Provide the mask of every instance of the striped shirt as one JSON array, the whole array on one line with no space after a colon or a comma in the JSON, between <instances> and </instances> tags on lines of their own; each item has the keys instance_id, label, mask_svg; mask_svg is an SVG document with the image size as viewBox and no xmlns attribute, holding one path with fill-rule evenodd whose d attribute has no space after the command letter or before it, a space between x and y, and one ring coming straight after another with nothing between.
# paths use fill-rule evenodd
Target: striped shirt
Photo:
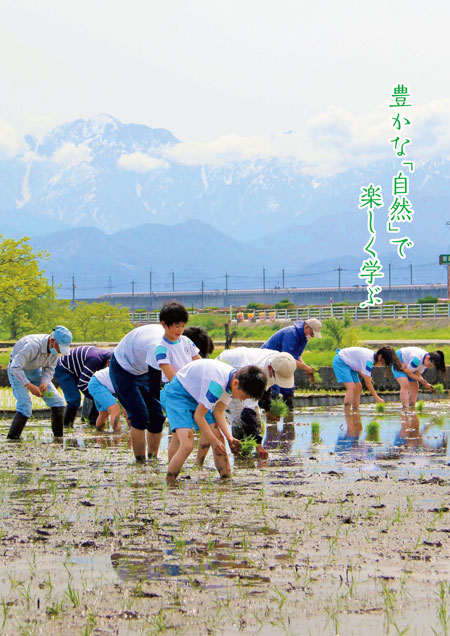
<instances>
[{"instance_id":1,"label":"striped shirt","mask_svg":"<svg viewBox=\"0 0 450 636\"><path fill-rule=\"evenodd\" d=\"M78 387L82 393L89 397L88 384L93 374L97 371L104 368L112 353L112 349L102 349L92 346L86 345L73 348L69 354L61 356L58 360L57 365L61 367L70 373L76 378Z\"/></svg>"}]
</instances>

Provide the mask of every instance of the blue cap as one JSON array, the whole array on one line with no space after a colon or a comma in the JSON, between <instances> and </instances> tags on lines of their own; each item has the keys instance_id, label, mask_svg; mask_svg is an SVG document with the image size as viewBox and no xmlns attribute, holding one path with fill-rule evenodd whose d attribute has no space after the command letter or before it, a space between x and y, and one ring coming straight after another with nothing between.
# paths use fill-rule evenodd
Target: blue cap
<instances>
[{"instance_id":1,"label":"blue cap","mask_svg":"<svg viewBox=\"0 0 450 636\"><path fill-rule=\"evenodd\" d=\"M59 346L60 354L68 354L70 350L70 345L72 341L72 334L69 329L63 326L56 326L51 336L55 339Z\"/></svg>"}]
</instances>

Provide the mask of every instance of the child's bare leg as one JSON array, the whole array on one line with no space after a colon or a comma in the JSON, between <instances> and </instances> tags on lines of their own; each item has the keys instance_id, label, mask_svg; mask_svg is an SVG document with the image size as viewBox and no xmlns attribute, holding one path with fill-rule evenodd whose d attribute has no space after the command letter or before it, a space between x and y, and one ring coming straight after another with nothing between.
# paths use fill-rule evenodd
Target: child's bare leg
<instances>
[{"instance_id":1,"label":"child's bare leg","mask_svg":"<svg viewBox=\"0 0 450 636\"><path fill-rule=\"evenodd\" d=\"M146 431L147 446L148 454L148 458L156 458L158 454L162 433L153 433Z\"/></svg>"},{"instance_id":2,"label":"child's bare leg","mask_svg":"<svg viewBox=\"0 0 450 636\"><path fill-rule=\"evenodd\" d=\"M168 449L168 455L169 463L174 455L177 451L180 446L176 430L171 434L171 438Z\"/></svg>"},{"instance_id":3,"label":"child's bare leg","mask_svg":"<svg viewBox=\"0 0 450 636\"><path fill-rule=\"evenodd\" d=\"M167 483L171 484L175 483L179 473L186 460L193 450L194 442L193 432L191 428L179 428L176 430L180 446L170 461L166 479Z\"/></svg>"},{"instance_id":4,"label":"child's bare leg","mask_svg":"<svg viewBox=\"0 0 450 636\"><path fill-rule=\"evenodd\" d=\"M400 398L402 405L403 409L407 410L409 406L410 398L410 384L408 378L401 377L396 379L400 387Z\"/></svg>"},{"instance_id":5,"label":"child's bare leg","mask_svg":"<svg viewBox=\"0 0 450 636\"><path fill-rule=\"evenodd\" d=\"M213 452L214 462L216 467L219 473L221 478L231 478L231 468L228 456L228 454L222 455L217 455L213 448ZM210 428L216 437L225 444L224 438L219 428L216 423L210 425Z\"/></svg>"},{"instance_id":6,"label":"child's bare leg","mask_svg":"<svg viewBox=\"0 0 450 636\"><path fill-rule=\"evenodd\" d=\"M410 382L410 388L409 386L410 396L410 408L414 410L415 406L418 394L419 388L419 383L417 382Z\"/></svg>"},{"instance_id":7,"label":"child's bare leg","mask_svg":"<svg viewBox=\"0 0 450 636\"><path fill-rule=\"evenodd\" d=\"M197 455L195 463L198 467L203 467L204 462L207 454L209 450L210 446L209 442L206 436L202 432L199 438Z\"/></svg>"},{"instance_id":8,"label":"child's bare leg","mask_svg":"<svg viewBox=\"0 0 450 636\"><path fill-rule=\"evenodd\" d=\"M99 431L103 432L105 428L108 416L108 415L107 411L99 411L99 413L96 422L96 427Z\"/></svg>"},{"instance_id":9,"label":"child's bare leg","mask_svg":"<svg viewBox=\"0 0 450 636\"><path fill-rule=\"evenodd\" d=\"M120 406L116 403L108 408L107 411L110 417L110 421L114 432L121 432L120 411Z\"/></svg>"}]
</instances>

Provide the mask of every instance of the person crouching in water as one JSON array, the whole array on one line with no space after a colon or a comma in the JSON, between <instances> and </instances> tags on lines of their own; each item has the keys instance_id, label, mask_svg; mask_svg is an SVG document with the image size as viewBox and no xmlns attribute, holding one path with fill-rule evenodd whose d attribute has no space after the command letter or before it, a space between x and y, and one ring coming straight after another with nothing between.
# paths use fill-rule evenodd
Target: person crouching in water
<instances>
[{"instance_id":1,"label":"person crouching in water","mask_svg":"<svg viewBox=\"0 0 450 636\"><path fill-rule=\"evenodd\" d=\"M14 396L17 402L17 410L7 436L9 440L19 440L27 420L32 416L32 405L30 393L43 399L51 411L51 423L52 431L55 437L62 437L65 402L52 383L53 376L59 355L69 353L72 336L71 332L64 326L57 326L50 335L40 334L33 334L25 336L16 342L12 350L7 372Z\"/></svg>"},{"instance_id":2,"label":"person crouching in water","mask_svg":"<svg viewBox=\"0 0 450 636\"><path fill-rule=\"evenodd\" d=\"M232 397L242 400L254 398L259 401L264 391L267 380L266 374L254 366L245 367L237 371L229 365L219 361L210 359L194 360L181 369L161 393L161 402L165 410L173 437L169 450L169 463L167 475L167 483L174 484L181 469L194 447L193 431L200 430L200 444L203 437L212 446L215 464L221 478L231 478L231 469L223 437L224 435L232 451L238 450L239 442L232 437L225 416L225 410Z\"/></svg>"},{"instance_id":3,"label":"person crouching in water","mask_svg":"<svg viewBox=\"0 0 450 636\"><path fill-rule=\"evenodd\" d=\"M360 374L364 379L365 384L368 390L374 398L376 402L385 402L375 391L372 380L372 372L374 367L381 366L391 366L400 371L403 369L402 363L391 346L384 346L376 351L363 347L350 347L341 349L337 349L332 365L337 382L344 384L346 391L344 402L344 406L349 408L358 409L360 404L360 396L362 391L362 387L359 376Z\"/></svg>"}]
</instances>

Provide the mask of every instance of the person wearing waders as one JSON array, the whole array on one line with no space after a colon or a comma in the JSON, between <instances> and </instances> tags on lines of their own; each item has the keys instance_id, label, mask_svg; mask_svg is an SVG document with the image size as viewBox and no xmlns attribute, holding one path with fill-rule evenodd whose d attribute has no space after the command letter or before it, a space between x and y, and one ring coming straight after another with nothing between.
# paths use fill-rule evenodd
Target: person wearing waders
<instances>
[{"instance_id":1,"label":"person wearing waders","mask_svg":"<svg viewBox=\"0 0 450 636\"><path fill-rule=\"evenodd\" d=\"M81 400L80 390L86 398L92 400L92 406L89 415L89 423L95 426L98 415L98 411L88 388L89 381L94 373L106 367L108 361L112 355L113 349L103 349L88 345L75 347L66 355L61 356L57 362L55 373L55 377L61 388L64 394L67 404L64 416L64 426L70 426L74 423Z\"/></svg>"},{"instance_id":2,"label":"person wearing waders","mask_svg":"<svg viewBox=\"0 0 450 636\"><path fill-rule=\"evenodd\" d=\"M52 383L52 381L59 354L68 354L72 340L72 333L65 326L57 326L51 334L34 334L22 337L13 347L7 371L13 394L17 402L16 413L12 422L7 437L10 441L19 439L27 421L32 414L32 405L30 393L43 399L51 411L51 423L52 431L55 437L63 437L63 423L65 402Z\"/></svg>"}]
</instances>

